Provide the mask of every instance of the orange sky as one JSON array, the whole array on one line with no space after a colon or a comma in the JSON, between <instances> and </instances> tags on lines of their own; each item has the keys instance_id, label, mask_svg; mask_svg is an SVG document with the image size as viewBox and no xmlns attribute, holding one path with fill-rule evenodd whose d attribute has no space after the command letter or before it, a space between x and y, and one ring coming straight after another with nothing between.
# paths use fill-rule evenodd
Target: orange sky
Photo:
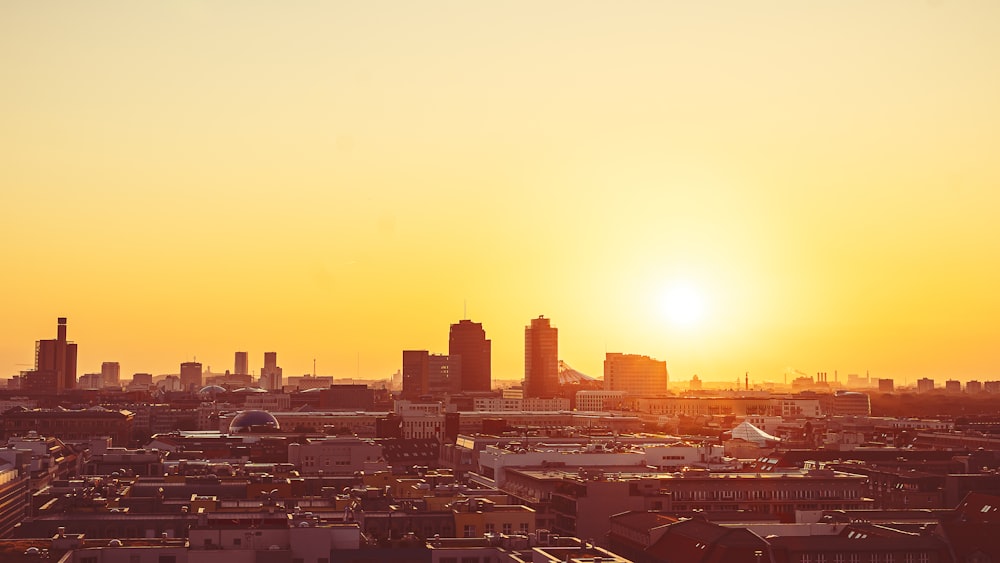
<instances>
[{"instance_id":1,"label":"orange sky","mask_svg":"<svg viewBox=\"0 0 1000 563\"><path fill-rule=\"evenodd\" d=\"M542 313L560 329L560 356L582 372L601 376L604 350L652 355L667 362L672 377L733 380L749 369L752 378L780 380L785 368L903 378L1000 379L1000 238L999 233L1000 3L992 2L433 2L182 2L4 3L0 7L0 265L0 376L13 375L33 361L33 340L54 337L56 316L68 316L70 337L80 344L80 373L97 371L102 360L120 360L124 377L136 371L171 372L194 356L217 372L232 367L234 350L249 350L252 369L259 369L264 351L276 351L287 376L312 370L341 377L384 377L398 369L403 348L447 352L447 327L467 310L493 340L495 378L523 375L523 326ZM682 324L667 298L679 286L705 306L701 317Z\"/></svg>"}]
</instances>

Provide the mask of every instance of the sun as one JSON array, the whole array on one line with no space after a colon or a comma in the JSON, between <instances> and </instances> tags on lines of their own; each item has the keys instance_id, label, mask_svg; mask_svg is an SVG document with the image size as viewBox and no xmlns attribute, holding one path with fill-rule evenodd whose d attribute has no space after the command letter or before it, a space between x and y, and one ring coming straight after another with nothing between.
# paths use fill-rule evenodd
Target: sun
<instances>
[{"instance_id":1,"label":"sun","mask_svg":"<svg viewBox=\"0 0 1000 563\"><path fill-rule=\"evenodd\" d=\"M701 324L705 318L706 306L702 292L692 285L688 284L678 284L666 289L661 295L659 305L660 311L671 324L681 328L692 328Z\"/></svg>"}]
</instances>

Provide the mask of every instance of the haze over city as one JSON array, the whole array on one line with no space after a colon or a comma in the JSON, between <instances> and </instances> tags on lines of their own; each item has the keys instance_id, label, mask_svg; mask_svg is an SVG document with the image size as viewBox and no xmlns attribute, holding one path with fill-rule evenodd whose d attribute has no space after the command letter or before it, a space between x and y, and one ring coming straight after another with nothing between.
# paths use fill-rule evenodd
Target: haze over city
<instances>
[{"instance_id":1,"label":"haze over city","mask_svg":"<svg viewBox=\"0 0 1000 563\"><path fill-rule=\"evenodd\" d=\"M124 372L176 373L180 362L196 359L216 372L231 368L234 350L248 350L255 371L265 351L277 351L286 374L320 373L337 377L385 378L398 370L403 349L447 350L449 325L464 317L482 323L493 344L493 377L517 380L524 372L524 326L543 313L560 330L560 359L599 378L606 351L642 354L666 361L672 380L780 379L786 369L892 378L985 379L996 376L1000 335L997 140L1000 123L1000 5L994 2L682 3L366 3L104 2L80 4L7 3L0 7L0 128L0 260L3 264L0 377L15 375L33 362L34 340L51 337L56 317L70 318L69 338L79 343L81 374L117 360Z\"/></svg>"}]
</instances>

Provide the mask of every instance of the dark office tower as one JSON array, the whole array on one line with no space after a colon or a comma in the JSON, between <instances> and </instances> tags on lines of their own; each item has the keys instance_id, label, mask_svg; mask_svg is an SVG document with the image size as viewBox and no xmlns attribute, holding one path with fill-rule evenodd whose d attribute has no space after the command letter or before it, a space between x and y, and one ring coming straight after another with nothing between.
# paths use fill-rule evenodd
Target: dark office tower
<instances>
[{"instance_id":1,"label":"dark office tower","mask_svg":"<svg viewBox=\"0 0 1000 563\"><path fill-rule=\"evenodd\" d=\"M57 318L57 338L53 340L40 340L36 342L35 370L26 374L29 380L29 386L44 390L60 393L76 387L77 353L77 345L67 341L67 318Z\"/></svg>"},{"instance_id":2,"label":"dark office tower","mask_svg":"<svg viewBox=\"0 0 1000 563\"><path fill-rule=\"evenodd\" d=\"M432 354L424 350L403 350L402 386L402 399L415 400L422 396L429 395L437 398L458 390L457 375L460 371L460 363L457 357L441 354Z\"/></svg>"},{"instance_id":3,"label":"dark office tower","mask_svg":"<svg viewBox=\"0 0 1000 563\"><path fill-rule=\"evenodd\" d=\"M551 397L556 395L558 390L558 329L551 326L549 319L540 316L532 320L530 326L525 327L525 397Z\"/></svg>"},{"instance_id":4,"label":"dark office tower","mask_svg":"<svg viewBox=\"0 0 1000 563\"><path fill-rule=\"evenodd\" d=\"M103 362L102 365L101 372L102 386L120 388L120 366L118 362Z\"/></svg>"},{"instance_id":5,"label":"dark office tower","mask_svg":"<svg viewBox=\"0 0 1000 563\"><path fill-rule=\"evenodd\" d=\"M414 400L429 392L429 352L425 350L404 350L402 354L402 399Z\"/></svg>"},{"instance_id":6,"label":"dark office tower","mask_svg":"<svg viewBox=\"0 0 1000 563\"><path fill-rule=\"evenodd\" d=\"M469 320L461 320L458 324L451 324L449 342L449 356L454 357L459 355L461 364L458 390L463 391L491 391L491 341L486 339L485 332L481 323L476 323Z\"/></svg>"},{"instance_id":7,"label":"dark office tower","mask_svg":"<svg viewBox=\"0 0 1000 563\"><path fill-rule=\"evenodd\" d=\"M248 366L248 352L239 352L239 351L235 353L235 358L234 375L249 375Z\"/></svg>"},{"instance_id":8,"label":"dark office tower","mask_svg":"<svg viewBox=\"0 0 1000 563\"><path fill-rule=\"evenodd\" d=\"M264 364L261 370L260 380L260 384L262 388L270 390L281 390L283 385L282 374L282 368L277 366L276 352L265 352L264 357Z\"/></svg>"},{"instance_id":9,"label":"dark office tower","mask_svg":"<svg viewBox=\"0 0 1000 563\"><path fill-rule=\"evenodd\" d=\"M180 367L180 382L184 391L197 391L201 389L203 385L202 364L197 362L183 362Z\"/></svg>"}]
</instances>

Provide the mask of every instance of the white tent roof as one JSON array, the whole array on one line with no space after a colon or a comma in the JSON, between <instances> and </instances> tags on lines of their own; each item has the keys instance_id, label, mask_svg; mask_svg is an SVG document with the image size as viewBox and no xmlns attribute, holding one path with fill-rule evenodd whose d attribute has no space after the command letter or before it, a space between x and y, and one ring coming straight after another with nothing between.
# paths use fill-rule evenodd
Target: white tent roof
<instances>
[{"instance_id":1,"label":"white tent roof","mask_svg":"<svg viewBox=\"0 0 1000 563\"><path fill-rule=\"evenodd\" d=\"M732 439L738 438L764 446L767 442L779 442L780 438L770 435L752 424L745 421L740 424L731 430Z\"/></svg>"}]
</instances>

